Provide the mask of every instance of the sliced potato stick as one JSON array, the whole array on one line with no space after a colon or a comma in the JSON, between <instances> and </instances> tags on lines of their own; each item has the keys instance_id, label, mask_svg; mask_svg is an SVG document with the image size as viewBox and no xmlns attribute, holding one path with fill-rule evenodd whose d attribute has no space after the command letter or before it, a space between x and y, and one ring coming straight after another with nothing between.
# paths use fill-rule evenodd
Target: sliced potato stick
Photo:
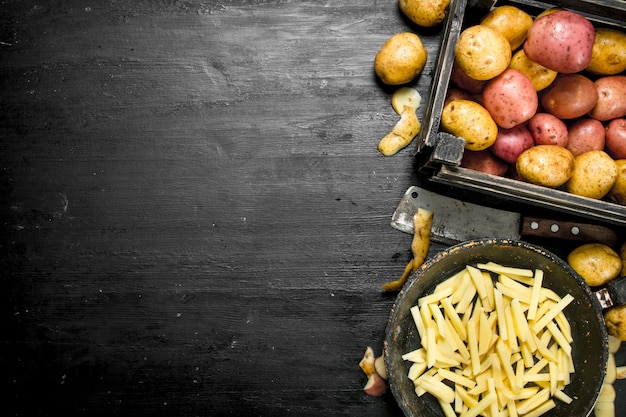
<instances>
[{"instance_id":1,"label":"sliced potato stick","mask_svg":"<svg viewBox=\"0 0 626 417\"><path fill-rule=\"evenodd\" d=\"M533 271L529 269L518 268L502 266L502 265L492 262L486 263L481 263L477 265L477 268L493 272L499 274L515 275L529 277L533 277Z\"/></svg>"},{"instance_id":2,"label":"sliced potato stick","mask_svg":"<svg viewBox=\"0 0 626 417\"><path fill-rule=\"evenodd\" d=\"M541 291L543 280L543 270L537 269L534 274L534 278L532 286L530 303L529 304L529 308L527 312L527 320L534 320L536 315L538 306L540 299Z\"/></svg>"},{"instance_id":3,"label":"sliced potato stick","mask_svg":"<svg viewBox=\"0 0 626 417\"><path fill-rule=\"evenodd\" d=\"M562 311L567 305L572 302L574 298L570 294L566 294L562 299L557 302L553 309L548 312L537 322L533 325L532 330L535 332L537 332L547 325L547 323L554 319L558 313Z\"/></svg>"}]
</instances>

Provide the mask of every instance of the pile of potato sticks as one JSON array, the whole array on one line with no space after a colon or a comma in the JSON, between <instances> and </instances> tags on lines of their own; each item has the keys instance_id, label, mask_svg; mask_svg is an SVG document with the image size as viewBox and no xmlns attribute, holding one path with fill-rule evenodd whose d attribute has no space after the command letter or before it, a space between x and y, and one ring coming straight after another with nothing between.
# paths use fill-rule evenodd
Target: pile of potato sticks
<instances>
[{"instance_id":1,"label":"pile of potato sticks","mask_svg":"<svg viewBox=\"0 0 626 417\"><path fill-rule=\"evenodd\" d=\"M511 416L538 417L556 406L555 399L568 403L574 400L563 391L575 369L571 354L573 342L570 325L563 311L574 299L569 293L561 297L551 290L542 286L544 271L509 267L489 262L465 268L439 284L432 293L419 299L411 312L421 340L421 347L403 355L404 360L412 362L408 375L415 385L415 392L420 396L428 392L437 398L446 417Z\"/></svg>"}]
</instances>

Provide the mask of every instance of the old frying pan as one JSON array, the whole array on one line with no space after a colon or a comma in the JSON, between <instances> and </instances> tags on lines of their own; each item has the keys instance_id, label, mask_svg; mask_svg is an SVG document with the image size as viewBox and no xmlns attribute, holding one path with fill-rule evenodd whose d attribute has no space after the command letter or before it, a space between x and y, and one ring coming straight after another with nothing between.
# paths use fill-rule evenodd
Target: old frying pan
<instances>
[{"instance_id":1,"label":"old frying pan","mask_svg":"<svg viewBox=\"0 0 626 417\"><path fill-rule=\"evenodd\" d=\"M491 261L510 266L545 270L543 285L551 289L561 296L569 293L576 299L564 310L572 328L573 343L572 353L576 370L564 392L576 399L569 405L556 400L557 406L544 415L550 417L588 416L592 411L604 381L606 364L608 356L608 339L601 306L596 296L580 276L573 271L566 262L542 248L522 241L502 239L484 239L465 242L449 248L427 261L413 275L399 294L391 312L385 335L384 352L390 387L395 398L406 417L444 417L436 398L428 394L419 397L415 394L414 385L407 375L410 364L402 359L402 355L419 347L420 340L409 310L419 298L432 292L435 286L469 264L484 263Z\"/></svg>"}]
</instances>

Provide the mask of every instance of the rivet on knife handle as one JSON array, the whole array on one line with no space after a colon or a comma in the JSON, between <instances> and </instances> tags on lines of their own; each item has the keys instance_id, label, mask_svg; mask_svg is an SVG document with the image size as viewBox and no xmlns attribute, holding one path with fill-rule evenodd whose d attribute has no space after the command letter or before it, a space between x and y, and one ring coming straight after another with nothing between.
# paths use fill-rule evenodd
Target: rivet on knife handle
<instances>
[{"instance_id":1,"label":"rivet on knife handle","mask_svg":"<svg viewBox=\"0 0 626 417\"><path fill-rule=\"evenodd\" d=\"M603 243L612 246L616 244L618 239L617 235L612 229L600 225L566 221L542 219L530 217L525 217L523 222L521 234L525 236L532 236L546 238L553 238L564 239L572 241Z\"/></svg>"}]
</instances>

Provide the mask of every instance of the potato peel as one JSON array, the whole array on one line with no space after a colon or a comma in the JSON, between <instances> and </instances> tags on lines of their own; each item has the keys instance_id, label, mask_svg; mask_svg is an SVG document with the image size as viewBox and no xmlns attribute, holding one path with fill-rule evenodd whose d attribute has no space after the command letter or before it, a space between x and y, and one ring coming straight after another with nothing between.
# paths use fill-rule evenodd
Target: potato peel
<instances>
[{"instance_id":1,"label":"potato peel","mask_svg":"<svg viewBox=\"0 0 626 417\"><path fill-rule=\"evenodd\" d=\"M387 282L380 287L386 292L394 291L399 291L407 281L409 276L413 273L424 263L430 247L430 238L434 214L432 211L421 208L415 213L413 220L414 224L414 233L411 246L413 257L406 266L401 276L398 280Z\"/></svg>"},{"instance_id":2,"label":"potato peel","mask_svg":"<svg viewBox=\"0 0 626 417\"><path fill-rule=\"evenodd\" d=\"M394 111L400 115L400 119L388 134L380 140L377 148L382 155L390 156L395 154L410 144L421 130L421 124L416 115L416 111L421 104L421 97L415 89L408 87L402 87L395 91L392 97L391 102Z\"/></svg>"}]
</instances>

